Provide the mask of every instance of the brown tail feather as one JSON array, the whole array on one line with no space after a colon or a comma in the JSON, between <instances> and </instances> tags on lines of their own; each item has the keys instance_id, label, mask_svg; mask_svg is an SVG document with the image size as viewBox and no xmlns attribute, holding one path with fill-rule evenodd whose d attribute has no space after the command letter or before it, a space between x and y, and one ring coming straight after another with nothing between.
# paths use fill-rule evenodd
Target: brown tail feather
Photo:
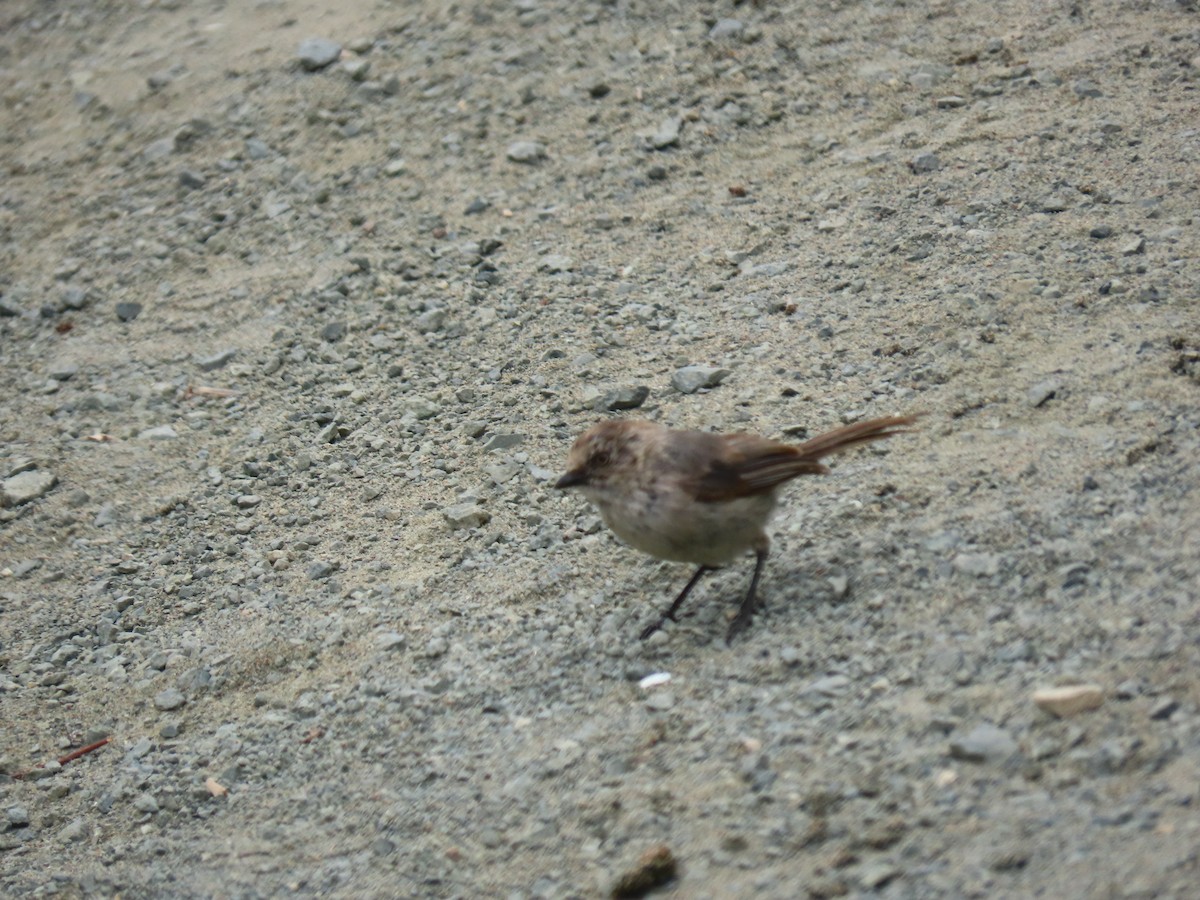
<instances>
[{"instance_id":1,"label":"brown tail feather","mask_svg":"<svg viewBox=\"0 0 1200 900\"><path fill-rule=\"evenodd\" d=\"M905 426L913 424L921 414L907 416L877 418L836 429L818 436L796 447L797 451L801 458L815 462L826 456L844 451L857 446L894 436L908 430Z\"/></svg>"}]
</instances>

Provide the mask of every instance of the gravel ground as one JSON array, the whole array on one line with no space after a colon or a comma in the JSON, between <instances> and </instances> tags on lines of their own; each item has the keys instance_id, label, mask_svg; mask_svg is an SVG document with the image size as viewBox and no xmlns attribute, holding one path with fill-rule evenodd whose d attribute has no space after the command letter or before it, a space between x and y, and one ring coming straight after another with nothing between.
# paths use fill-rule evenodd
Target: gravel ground
<instances>
[{"instance_id":1,"label":"gravel ground","mask_svg":"<svg viewBox=\"0 0 1200 900\"><path fill-rule=\"evenodd\" d=\"M16 897L591 897L651 887L676 897L1193 897L1200 870L1200 314L1200 18L1176 2L708 4L525 0L469 4L6 1L0 11L0 711L0 894ZM760 617L730 649L722 637L749 578L750 560L704 581L680 622L642 644L636 637L688 575L619 545L583 500L551 489L573 437L608 415L796 438L865 417L928 412L919 431L838 459L833 476L793 485L776 517Z\"/></svg>"}]
</instances>

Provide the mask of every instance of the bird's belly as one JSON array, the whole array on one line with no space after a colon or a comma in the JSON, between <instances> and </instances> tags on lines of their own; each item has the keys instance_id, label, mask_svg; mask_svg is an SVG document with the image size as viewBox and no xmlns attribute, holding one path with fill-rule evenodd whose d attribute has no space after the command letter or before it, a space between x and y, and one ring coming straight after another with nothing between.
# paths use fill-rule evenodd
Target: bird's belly
<instances>
[{"instance_id":1,"label":"bird's belly","mask_svg":"<svg viewBox=\"0 0 1200 900\"><path fill-rule=\"evenodd\" d=\"M763 542L763 528L775 506L774 495L766 494L713 503L700 503L690 500L681 505L672 505L662 494L641 492L623 501L595 498L602 517L615 534L630 546L661 559L713 566L724 565Z\"/></svg>"}]
</instances>

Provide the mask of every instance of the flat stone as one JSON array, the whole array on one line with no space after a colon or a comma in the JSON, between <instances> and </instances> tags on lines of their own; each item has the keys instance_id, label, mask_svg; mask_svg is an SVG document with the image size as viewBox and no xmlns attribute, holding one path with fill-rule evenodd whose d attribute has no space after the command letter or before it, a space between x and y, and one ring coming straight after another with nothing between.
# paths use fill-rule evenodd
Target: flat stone
<instances>
[{"instance_id":1,"label":"flat stone","mask_svg":"<svg viewBox=\"0 0 1200 900\"><path fill-rule=\"evenodd\" d=\"M154 704L157 709L164 711L169 711L181 707L186 703L186 699L182 692L174 688L167 688L156 695L154 699Z\"/></svg>"},{"instance_id":2,"label":"flat stone","mask_svg":"<svg viewBox=\"0 0 1200 900\"><path fill-rule=\"evenodd\" d=\"M1016 741L1004 730L989 723L981 723L964 736L951 740L949 747L950 756L957 759L973 762L1002 762L1016 753L1018 749Z\"/></svg>"},{"instance_id":3,"label":"flat stone","mask_svg":"<svg viewBox=\"0 0 1200 900\"><path fill-rule=\"evenodd\" d=\"M610 391L603 396L600 404L606 409L613 411L626 410L640 407L650 395L650 389L645 386L623 386Z\"/></svg>"},{"instance_id":4,"label":"flat stone","mask_svg":"<svg viewBox=\"0 0 1200 900\"><path fill-rule=\"evenodd\" d=\"M508 147L506 153L507 158L511 161L523 164L533 164L546 157L546 147L539 142L526 140L512 142Z\"/></svg>"},{"instance_id":5,"label":"flat stone","mask_svg":"<svg viewBox=\"0 0 1200 900\"><path fill-rule=\"evenodd\" d=\"M235 357L237 353L236 348L228 348L206 357L196 357L195 361L198 367L203 371L212 371L223 367Z\"/></svg>"},{"instance_id":6,"label":"flat stone","mask_svg":"<svg viewBox=\"0 0 1200 900\"><path fill-rule=\"evenodd\" d=\"M443 511L443 515L452 528L456 530L479 527L490 521L491 515L487 510L472 502L465 502L446 507Z\"/></svg>"},{"instance_id":7,"label":"flat stone","mask_svg":"<svg viewBox=\"0 0 1200 900\"><path fill-rule=\"evenodd\" d=\"M488 437L484 443L484 450L488 452L495 452L510 449L519 445L524 442L526 435L521 433L495 433Z\"/></svg>"},{"instance_id":8,"label":"flat stone","mask_svg":"<svg viewBox=\"0 0 1200 900\"><path fill-rule=\"evenodd\" d=\"M1099 707L1103 702L1103 690L1098 684L1082 684L1041 689L1034 692L1033 701L1039 708L1060 718L1064 718Z\"/></svg>"},{"instance_id":9,"label":"flat stone","mask_svg":"<svg viewBox=\"0 0 1200 900\"><path fill-rule=\"evenodd\" d=\"M117 318L123 322L128 322L137 318L143 310L142 304L135 302L118 302L115 307Z\"/></svg>"},{"instance_id":10,"label":"flat stone","mask_svg":"<svg viewBox=\"0 0 1200 900\"><path fill-rule=\"evenodd\" d=\"M42 470L23 471L4 480L0 492L0 502L4 506L17 506L42 497L52 489L57 482L57 477L53 473Z\"/></svg>"},{"instance_id":11,"label":"flat stone","mask_svg":"<svg viewBox=\"0 0 1200 900\"><path fill-rule=\"evenodd\" d=\"M676 370L671 377L671 383L680 392L686 394L692 394L702 389L716 387L732 373L728 369L694 365L690 365Z\"/></svg>"},{"instance_id":12,"label":"flat stone","mask_svg":"<svg viewBox=\"0 0 1200 900\"><path fill-rule=\"evenodd\" d=\"M1057 379L1051 378L1039 382L1028 389L1026 396L1027 401L1030 406L1036 408L1040 407L1055 397L1062 387L1062 383Z\"/></svg>"},{"instance_id":13,"label":"flat stone","mask_svg":"<svg viewBox=\"0 0 1200 900\"><path fill-rule=\"evenodd\" d=\"M649 138L650 145L655 149L665 149L678 143L682 127L683 121L681 117L672 117L663 121L655 132Z\"/></svg>"},{"instance_id":14,"label":"flat stone","mask_svg":"<svg viewBox=\"0 0 1200 900\"><path fill-rule=\"evenodd\" d=\"M341 52L341 45L334 41L326 38L315 37L307 39L301 42L298 48L297 55L301 65L306 71L317 71L325 68L339 59Z\"/></svg>"}]
</instances>

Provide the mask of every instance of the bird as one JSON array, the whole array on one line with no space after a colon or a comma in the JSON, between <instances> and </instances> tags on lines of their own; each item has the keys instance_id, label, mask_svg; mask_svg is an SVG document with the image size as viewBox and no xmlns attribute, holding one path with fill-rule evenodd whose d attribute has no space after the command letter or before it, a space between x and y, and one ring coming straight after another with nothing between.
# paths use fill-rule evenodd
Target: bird
<instances>
[{"instance_id":1,"label":"bird","mask_svg":"<svg viewBox=\"0 0 1200 900\"><path fill-rule=\"evenodd\" d=\"M569 451L566 471L555 483L556 489L576 489L596 507L607 526L627 545L662 560L690 563L699 566L665 613L642 630L640 639L648 638L675 617L688 595L705 573L725 566L752 550L756 561L750 585L726 634L727 645L750 624L756 610L758 583L769 554L770 541L765 528L776 507L781 486L799 476L829 474L822 458L906 432L919 415L875 418L841 427L795 445L748 433L720 433L675 429L647 420L617 419L600 422L580 435Z\"/></svg>"}]
</instances>

